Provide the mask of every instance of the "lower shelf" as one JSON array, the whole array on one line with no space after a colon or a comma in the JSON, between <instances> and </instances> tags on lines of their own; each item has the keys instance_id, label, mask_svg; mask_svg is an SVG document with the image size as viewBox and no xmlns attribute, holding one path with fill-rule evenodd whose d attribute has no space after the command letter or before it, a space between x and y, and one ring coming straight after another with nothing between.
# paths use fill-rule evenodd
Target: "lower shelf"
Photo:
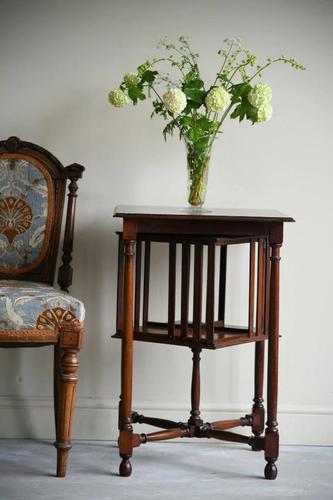
<instances>
[{"instance_id":1,"label":"lower shelf","mask_svg":"<svg viewBox=\"0 0 333 500\"><path fill-rule=\"evenodd\" d=\"M168 325L164 323L157 323L149 322L147 328L140 327L134 330L133 337L135 341L151 342L172 345L178 345L188 347L196 347L208 349L217 349L225 347L247 343L267 340L268 335L257 335L249 336L248 329L239 327L228 326L216 328L212 343L206 339L205 325L203 323L201 330L201 336L200 340L194 340L192 330L189 326L187 337L181 337L180 325L176 325L173 336L169 335L168 330ZM112 338L123 338L123 331L118 331Z\"/></svg>"}]
</instances>

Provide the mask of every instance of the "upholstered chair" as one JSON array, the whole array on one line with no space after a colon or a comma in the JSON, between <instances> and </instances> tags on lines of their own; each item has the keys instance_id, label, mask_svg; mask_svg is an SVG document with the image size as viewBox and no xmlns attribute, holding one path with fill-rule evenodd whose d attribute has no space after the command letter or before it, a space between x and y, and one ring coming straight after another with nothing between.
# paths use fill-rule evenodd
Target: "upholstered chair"
<instances>
[{"instance_id":1,"label":"upholstered chair","mask_svg":"<svg viewBox=\"0 0 333 500\"><path fill-rule=\"evenodd\" d=\"M70 438L73 408L77 381L78 353L82 345L84 312L84 304L68 294L68 289L72 282L72 255L75 209L77 193L77 182L82 176L84 169L81 165L75 164L65 167L48 151L32 143L21 141L14 136L5 141L0 141L0 347L12 348L54 346L54 397L57 461L57 477L65 477L68 454L71 447ZM58 274L58 282L60 290L54 287L54 283L67 181L69 181L68 189L67 214L65 223L62 262ZM32 368L38 372L38 366Z\"/></svg>"}]
</instances>

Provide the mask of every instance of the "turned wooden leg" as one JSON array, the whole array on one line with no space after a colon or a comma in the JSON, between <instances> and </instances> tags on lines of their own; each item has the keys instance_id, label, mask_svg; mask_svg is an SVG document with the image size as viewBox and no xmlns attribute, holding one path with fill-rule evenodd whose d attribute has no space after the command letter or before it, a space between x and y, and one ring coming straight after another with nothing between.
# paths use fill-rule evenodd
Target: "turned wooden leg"
<instances>
[{"instance_id":1,"label":"turned wooden leg","mask_svg":"<svg viewBox=\"0 0 333 500\"><path fill-rule=\"evenodd\" d=\"M58 373L58 381L55 402L56 406L55 413L57 421L56 426L56 439L55 446L57 450L57 477L64 477L66 474L66 469L69 450L71 449L71 430L77 381L78 381L77 370L79 366L78 353L82 343L82 329L69 326L61 330L59 350L54 361L59 362L59 366L55 368L55 373ZM62 351L62 355L60 360L60 351Z\"/></svg>"},{"instance_id":2,"label":"turned wooden leg","mask_svg":"<svg viewBox=\"0 0 333 500\"><path fill-rule=\"evenodd\" d=\"M193 358L192 378L191 387L191 406L190 419L188 420L188 424L196 427L200 427L203 423L200 417L200 357L201 348L192 348Z\"/></svg>"},{"instance_id":3,"label":"turned wooden leg","mask_svg":"<svg viewBox=\"0 0 333 500\"><path fill-rule=\"evenodd\" d=\"M267 462L265 469L265 479L275 479L277 476L277 469L275 463L278 458L279 450L279 439L277 417L278 379L278 352L279 330L279 278L280 250L281 244L272 244L271 259L270 304L268 352L268 361L267 400L267 419L265 437L265 458Z\"/></svg>"},{"instance_id":4,"label":"turned wooden leg","mask_svg":"<svg viewBox=\"0 0 333 500\"><path fill-rule=\"evenodd\" d=\"M60 369L61 357L62 355L59 343L54 346L54 363L53 386L54 409L55 429L56 436L57 436L58 414L59 403L60 381Z\"/></svg>"},{"instance_id":5,"label":"turned wooden leg","mask_svg":"<svg viewBox=\"0 0 333 500\"><path fill-rule=\"evenodd\" d=\"M265 412L263 402L264 402L263 395L264 362L265 346L265 341L255 342L255 367L254 388L255 386L254 395L254 403L252 409L252 431L255 437L259 437L263 433L265 425ZM252 447L252 451L259 451L254 444Z\"/></svg>"},{"instance_id":6,"label":"turned wooden leg","mask_svg":"<svg viewBox=\"0 0 333 500\"><path fill-rule=\"evenodd\" d=\"M124 270L124 291L123 328L121 365L121 396L119 426L120 427L119 440L119 453L122 460L119 469L119 475L129 477L132 471L132 467L129 459L132 455L133 448L132 435L132 380L133 358L133 264L135 252L135 240L124 240L125 265Z\"/></svg>"}]
</instances>

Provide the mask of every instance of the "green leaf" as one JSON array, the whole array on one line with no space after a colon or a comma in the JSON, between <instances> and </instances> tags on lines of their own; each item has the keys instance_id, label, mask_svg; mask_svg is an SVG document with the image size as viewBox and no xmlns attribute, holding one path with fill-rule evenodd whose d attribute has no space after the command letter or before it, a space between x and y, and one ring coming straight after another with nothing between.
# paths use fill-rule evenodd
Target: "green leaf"
<instances>
[{"instance_id":1,"label":"green leaf","mask_svg":"<svg viewBox=\"0 0 333 500\"><path fill-rule=\"evenodd\" d=\"M167 134L173 135L174 128L178 126L179 126L179 121L178 117L169 122L163 130L163 134L165 141L166 139Z\"/></svg>"},{"instance_id":2,"label":"green leaf","mask_svg":"<svg viewBox=\"0 0 333 500\"><path fill-rule=\"evenodd\" d=\"M201 136L200 129L194 127L190 129L187 134L188 137L191 141L196 142L200 137Z\"/></svg>"},{"instance_id":3,"label":"green leaf","mask_svg":"<svg viewBox=\"0 0 333 500\"><path fill-rule=\"evenodd\" d=\"M130 98L133 102L135 104L137 103L138 99L142 100L146 99L146 97L142 90L142 87L140 86L133 86L128 89L128 94Z\"/></svg>"},{"instance_id":4,"label":"green leaf","mask_svg":"<svg viewBox=\"0 0 333 500\"><path fill-rule=\"evenodd\" d=\"M141 81L144 82L153 83L158 73L159 72L155 71L146 70L143 74L141 78Z\"/></svg>"},{"instance_id":5,"label":"green leaf","mask_svg":"<svg viewBox=\"0 0 333 500\"><path fill-rule=\"evenodd\" d=\"M230 117L233 119L238 118L236 117L240 116L242 108L242 104L239 104L234 110L231 114Z\"/></svg>"},{"instance_id":6,"label":"green leaf","mask_svg":"<svg viewBox=\"0 0 333 500\"><path fill-rule=\"evenodd\" d=\"M188 116L182 116L179 121L182 126L188 127L192 126L193 122L192 118Z\"/></svg>"},{"instance_id":7,"label":"green leaf","mask_svg":"<svg viewBox=\"0 0 333 500\"><path fill-rule=\"evenodd\" d=\"M242 84L233 85L231 89L231 92L234 98L236 99L240 97L246 96L252 88L252 86L248 83L240 83Z\"/></svg>"},{"instance_id":8,"label":"green leaf","mask_svg":"<svg viewBox=\"0 0 333 500\"><path fill-rule=\"evenodd\" d=\"M210 130L214 127L214 123L205 116L201 116L196 122L198 126L202 129L206 131Z\"/></svg>"},{"instance_id":9,"label":"green leaf","mask_svg":"<svg viewBox=\"0 0 333 500\"><path fill-rule=\"evenodd\" d=\"M202 103L198 103L192 100L190 100L188 99L186 108L183 110L183 114L188 115L186 114L190 114L193 109L197 109L200 108L201 104Z\"/></svg>"},{"instance_id":10,"label":"green leaf","mask_svg":"<svg viewBox=\"0 0 333 500\"><path fill-rule=\"evenodd\" d=\"M186 88L186 86L183 90L186 96L196 103L201 105L202 104L203 104L206 93L204 90L202 90L194 88Z\"/></svg>"},{"instance_id":11,"label":"green leaf","mask_svg":"<svg viewBox=\"0 0 333 500\"><path fill-rule=\"evenodd\" d=\"M254 123L258 121L258 109L252 106L248 103L247 107L246 108L246 113L247 119L251 120L253 124Z\"/></svg>"},{"instance_id":12,"label":"green leaf","mask_svg":"<svg viewBox=\"0 0 333 500\"><path fill-rule=\"evenodd\" d=\"M200 152L204 152L208 147L209 141L209 137L207 138L202 138L197 141L195 146L196 150Z\"/></svg>"},{"instance_id":13,"label":"green leaf","mask_svg":"<svg viewBox=\"0 0 333 500\"><path fill-rule=\"evenodd\" d=\"M185 87L199 89L204 87L204 83L200 78L196 78L192 80L191 80L187 83Z\"/></svg>"}]
</instances>

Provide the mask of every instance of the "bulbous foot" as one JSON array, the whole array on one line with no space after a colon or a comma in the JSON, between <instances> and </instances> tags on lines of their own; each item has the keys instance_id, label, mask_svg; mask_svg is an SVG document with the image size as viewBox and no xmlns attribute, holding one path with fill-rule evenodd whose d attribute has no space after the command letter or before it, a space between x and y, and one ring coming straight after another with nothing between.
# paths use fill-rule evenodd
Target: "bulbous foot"
<instances>
[{"instance_id":1,"label":"bulbous foot","mask_svg":"<svg viewBox=\"0 0 333 500\"><path fill-rule=\"evenodd\" d=\"M120 476L124 477L128 477L130 476L132 472L132 467L129 458L129 456L123 456L122 459L122 461L119 467L119 472Z\"/></svg>"},{"instance_id":2,"label":"bulbous foot","mask_svg":"<svg viewBox=\"0 0 333 500\"><path fill-rule=\"evenodd\" d=\"M265 478L269 480L273 480L276 479L278 471L274 461L267 463L264 471L265 477Z\"/></svg>"}]
</instances>

